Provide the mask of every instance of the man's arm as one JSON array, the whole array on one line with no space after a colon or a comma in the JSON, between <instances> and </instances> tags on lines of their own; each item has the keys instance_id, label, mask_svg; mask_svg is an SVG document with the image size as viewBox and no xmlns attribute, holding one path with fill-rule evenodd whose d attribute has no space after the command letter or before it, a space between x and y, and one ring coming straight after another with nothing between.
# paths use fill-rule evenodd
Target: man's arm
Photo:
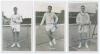
<instances>
[{"instance_id":1,"label":"man's arm","mask_svg":"<svg viewBox=\"0 0 100 54\"><path fill-rule=\"evenodd\" d=\"M76 24L80 25L80 15L78 14L76 18Z\"/></svg>"},{"instance_id":2,"label":"man's arm","mask_svg":"<svg viewBox=\"0 0 100 54\"><path fill-rule=\"evenodd\" d=\"M90 25L91 23L89 14L87 12L86 17L85 21L86 21L84 25Z\"/></svg>"},{"instance_id":3,"label":"man's arm","mask_svg":"<svg viewBox=\"0 0 100 54\"><path fill-rule=\"evenodd\" d=\"M82 24L80 22L80 12L76 17L76 23L79 27L80 25L79 29L82 30Z\"/></svg>"},{"instance_id":4,"label":"man's arm","mask_svg":"<svg viewBox=\"0 0 100 54\"><path fill-rule=\"evenodd\" d=\"M23 22L23 17L21 15L21 22Z\"/></svg>"},{"instance_id":5,"label":"man's arm","mask_svg":"<svg viewBox=\"0 0 100 54\"><path fill-rule=\"evenodd\" d=\"M87 14L87 23L90 24L91 24L91 22L89 14Z\"/></svg>"},{"instance_id":6,"label":"man's arm","mask_svg":"<svg viewBox=\"0 0 100 54\"><path fill-rule=\"evenodd\" d=\"M2 13L2 16L4 19L11 20L5 16L3 11Z\"/></svg>"},{"instance_id":7,"label":"man's arm","mask_svg":"<svg viewBox=\"0 0 100 54\"><path fill-rule=\"evenodd\" d=\"M43 25L44 22L46 17L45 18L45 13L40 24L41 25Z\"/></svg>"},{"instance_id":8,"label":"man's arm","mask_svg":"<svg viewBox=\"0 0 100 54\"><path fill-rule=\"evenodd\" d=\"M59 22L58 21L58 18L56 14L54 14L55 19L55 23Z\"/></svg>"}]
</instances>

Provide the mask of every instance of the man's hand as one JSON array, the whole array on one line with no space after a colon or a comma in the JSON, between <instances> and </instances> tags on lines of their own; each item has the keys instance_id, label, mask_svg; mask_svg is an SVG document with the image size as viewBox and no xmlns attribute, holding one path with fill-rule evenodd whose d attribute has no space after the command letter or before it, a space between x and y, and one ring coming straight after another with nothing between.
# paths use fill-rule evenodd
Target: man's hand
<instances>
[{"instance_id":1,"label":"man's hand","mask_svg":"<svg viewBox=\"0 0 100 54\"><path fill-rule=\"evenodd\" d=\"M5 17L4 14L3 10L2 13L2 17Z\"/></svg>"},{"instance_id":2,"label":"man's hand","mask_svg":"<svg viewBox=\"0 0 100 54\"><path fill-rule=\"evenodd\" d=\"M4 14L3 10L2 12L2 17L5 19L9 20Z\"/></svg>"}]
</instances>

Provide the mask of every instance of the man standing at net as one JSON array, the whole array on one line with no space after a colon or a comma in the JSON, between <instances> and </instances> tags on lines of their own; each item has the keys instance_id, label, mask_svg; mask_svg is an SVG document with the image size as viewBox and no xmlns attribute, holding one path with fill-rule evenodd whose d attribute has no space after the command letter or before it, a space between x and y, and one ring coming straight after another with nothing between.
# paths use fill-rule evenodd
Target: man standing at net
<instances>
[{"instance_id":1,"label":"man standing at net","mask_svg":"<svg viewBox=\"0 0 100 54\"><path fill-rule=\"evenodd\" d=\"M52 49L53 47L56 43L54 36L52 35L53 33L57 28L57 25L56 27L58 20L58 18L55 13L52 12L52 6L48 6L48 12L45 13L42 20L40 25L41 25L45 22L43 21L46 21L46 31L48 36L50 40L49 44Z\"/></svg>"},{"instance_id":2,"label":"man standing at net","mask_svg":"<svg viewBox=\"0 0 100 54\"><path fill-rule=\"evenodd\" d=\"M78 30L79 28L80 38L80 42L78 46L78 48L81 48L83 44L84 44L87 49L88 47L88 42L89 30L90 29L89 26L91 23L89 14L86 12L85 11L85 6L83 4L81 7L81 12L77 15L76 19L76 23L77 23L79 27Z\"/></svg>"},{"instance_id":3,"label":"man standing at net","mask_svg":"<svg viewBox=\"0 0 100 54\"><path fill-rule=\"evenodd\" d=\"M17 7L14 7L13 9L14 13L11 17L10 21L10 25L12 30L13 36L13 45L12 43L11 47L16 47L14 46L21 47L19 43L19 37L20 29L20 25L22 21L22 17L17 13L17 9L18 11ZM8 18L3 15L5 14L2 14L3 18L8 19Z\"/></svg>"}]
</instances>

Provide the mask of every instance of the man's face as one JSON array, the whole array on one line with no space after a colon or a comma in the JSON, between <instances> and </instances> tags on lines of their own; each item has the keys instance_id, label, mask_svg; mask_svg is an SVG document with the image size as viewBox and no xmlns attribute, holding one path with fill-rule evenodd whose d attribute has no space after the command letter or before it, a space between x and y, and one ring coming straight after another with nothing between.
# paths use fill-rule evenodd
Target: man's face
<instances>
[{"instance_id":1,"label":"man's face","mask_svg":"<svg viewBox=\"0 0 100 54\"><path fill-rule=\"evenodd\" d=\"M51 13L52 7L49 6L48 9L49 13L50 11Z\"/></svg>"},{"instance_id":2,"label":"man's face","mask_svg":"<svg viewBox=\"0 0 100 54\"><path fill-rule=\"evenodd\" d=\"M14 13L17 14L17 8L14 8Z\"/></svg>"},{"instance_id":3,"label":"man's face","mask_svg":"<svg viewBox=\"0 0 100 54\"><path fill-rule=\"evenodd\" d=\"M85 12L85 7L83 5L81 8L82 13L83 12Z\"/></svg>"}]
</instances>

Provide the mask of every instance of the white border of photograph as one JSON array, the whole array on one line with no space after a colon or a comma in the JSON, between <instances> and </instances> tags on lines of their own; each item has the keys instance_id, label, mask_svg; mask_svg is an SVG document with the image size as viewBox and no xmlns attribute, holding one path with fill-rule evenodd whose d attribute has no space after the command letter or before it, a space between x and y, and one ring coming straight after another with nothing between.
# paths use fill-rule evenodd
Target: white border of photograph
<instances>
[{"instance_id":1,"label":"white border of photograph","mask_svg":"<svg viewBox=\"0 0 100 54\"><path fill-rule=\"evenodd\" d=\"M0 11L0 54L11 54L12 52L13 54L47 54L48 53L48 54L51 54L52 53L52 54L100 54L100 44L99 41L100 41L100 33L99 33L100 32L100 24L99 24L100 23L100 15L99 14L100 14L100 11L99 11L100 10L100 4L99 3L100 3L100 1L98 2L98 48L99 48L98 50L98 52L92 52L90 51L90 52L87 52L85 51L85 52L79 52L79 51L76 51L76 52L68 52L69 47L68 46L69 45L69 37L66 37L68 35L69 32L68 32L69 29L68 29L68 21L70 21L68 20L68 2L67 1L72 2L73 1L73 2L77 2L77 1L83 1L83 0L66 0L67 3L66 4L67 7L66 7L66 11L65 14L66 14L66 17L65 17L65 24L66 26L65 26L65 49L67 50L65 52L62 52L60 53L57 51L57 52L47 52L47 53L44 53L44 52L41 53L41 52L35 52L35 49L36 47L35 47L35 37L36 37L35 33L32 33L35 32L35 19L34 18L36 17L34 16L34 8L33 9L32 29L31 30L32 32L31 32L32 34L31 33L32 41L31 41L32 46L31 47L32 48L32 51L31 52L29 51L27 52L27 51L14 51L13 52L11 51L11 52L8 52L8 51L4 51L4 52L2 52L2 20L1 19L2 18L1 11ZM33 1L33 4L34 4L34 0L3 0L3 1ZM98 0L85 0L85 1L91 1L92 2L92 1L98 1ZM0 10L1 10L1 0L0 0ZM60 1L60 0L57 0ZM33 6L34 7L34 5ZM38 0L37 0L38 1ZM44 1L44 0L43 0ZM62 0L63 1L63 0ZM98 53L99 52L99 53Z\"/></svg>"}]
</instances>

